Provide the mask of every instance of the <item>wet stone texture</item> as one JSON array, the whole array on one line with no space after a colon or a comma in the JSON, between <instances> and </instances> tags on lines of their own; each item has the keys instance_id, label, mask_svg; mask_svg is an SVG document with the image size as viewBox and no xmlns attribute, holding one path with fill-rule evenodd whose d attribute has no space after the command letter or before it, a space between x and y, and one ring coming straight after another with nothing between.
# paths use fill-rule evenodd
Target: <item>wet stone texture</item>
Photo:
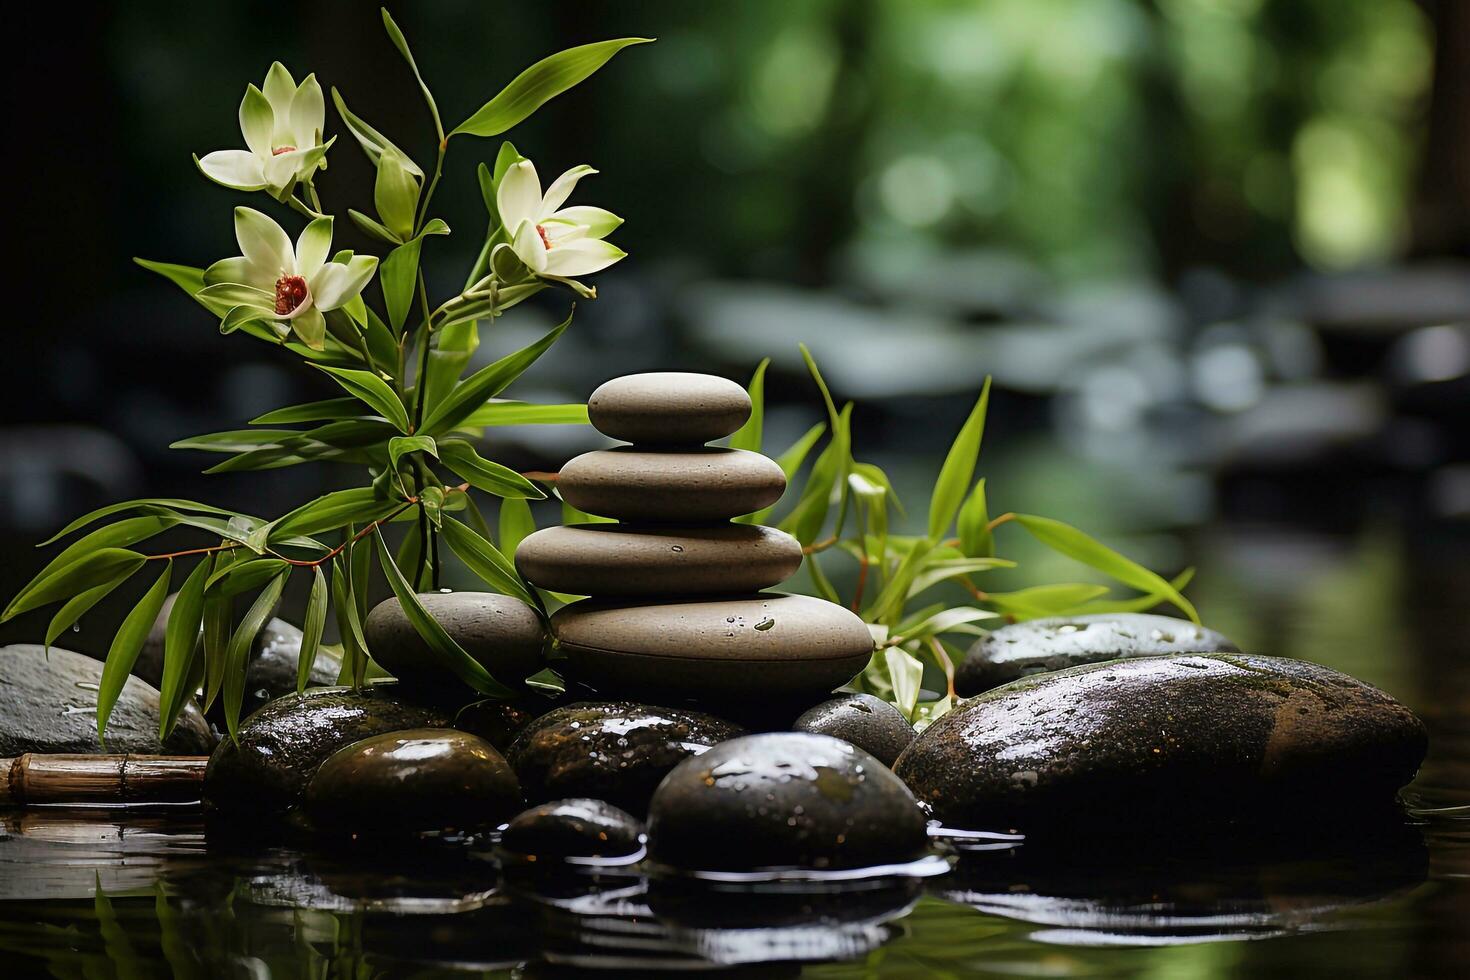
<instances>
[{"instance_id":1,"label":"wet stone texture","mask_svg":"<svg viewBox=\"0 0 1470 980\"><path fill-rule=\"evenodd\" d=\"M803 713L792 725L793 730L829 735L846 741L868 752L885 765L891 767L899 755L915 737L914 729L894 705L869 694L850 694L824 702Z\"/></svg>"},{"instance_id":2,"label":"wet stone texture","mask_svg":"<svg viewBox=\"0 0 1470 980\"><path fill-rule=\"evenodd\" d=\"M539 616L529 605L514 597L490 593L470 592L438 593L419 594L423 606L459 645L503 684L513 685L539 670L546 636ZM406 617L397 598L391 598L374 607L364 623L365 638L375 661L406 685L435 691L464 692L469 689L436 661L434 655Z\"/></svg>"},{"instance_id":3,"label":"wet stone texture","mask_svg":"<svg viewBox=\"0 0 1470 980\"><path fill-rule=\"evenodd\" d=\"M910 861L927 851L926 819L909 790L873 756L844 741L822 735L789 732L754 735L729 741L674 768L649 804L648 855L659 864L690 871L751 871L776 868L836 870Z\"/></svg>"},{"instance_id":4,"label":"wet stone texture","mask_svg":"<svg viewBox=\"0 0 1470 980\"><path fill-rule=\"evenodd\" d=\"M925 731L900 757L894 769L945 824L971 828L1036 830L1079 827L1116 819L1118 828L1189 821L1207 823L1300 810L1343 814L1373 803L1384 804L1413 777L1426 751L1427 731L1413 713L1385 693L1337 671L1300 661L1234 653L1111 661L1018 680L964 702Z\"/></svg>"},{"instance_id":5,"label":"wet stone texture","mask_svg":"<svg viewBox=\"0 0 1470 980\"><path fill-rule=\"evenodd\" d=\"M524 727L506 753L519 778L527 801L533 803L582 796L609 802L633 814L643 814L656 786L672 768L687 758L745 733L740 727L713 716L689 710L656 707L629 702L591 702L560 707Z\"/></svg>"},{"instance_id":6,"label":"wet stone texture","mask_svg":"<svg viewBox=\"0 0 1470 980\"><path fill-rule=\"evenodd\" d=\"M519 810L522 801L517 779L503 756L487 741L475 735L447 729L423 728L379 734L345 746L328 757L310 780L305 793L306 811L316 829L326 832L406 833L447 829L470 829L498 825Z\"/></svg>"},{"instance_id":7,"label":"wet stone texture","mask_svg":"<svg viewBox=\"0 0 1470 980\"><path fill-rule=\"evenodd\" d=\"M627 812L604 801L593 799L565 799L542 804L525 811L513 818L502 833L500 847L512 856L540 860L574 857L619 857L635 854L642 846L643 824Z\"/></svg>"},{"instance_id":8,"label":"wet stone texture","mask_svg":"<svg viewBox=\"0 0 1470 980\"><path fill-rule=\"evenodd\" d=\"M239 730L238 745L226 737L211 758L206 772L203 793L205 805L229 817L284 813L299 804L307 782L326 758L345 746L377 734L413 728L448 727L452 722L452 712L409 702L391 684L368 686L359 691L343 688L321 689L273 701L253 714Z\"/></svg>"},{"instance_id":9,"label":"wet stone texture","mask_svg":"<svg viewBox=\"0 0 1470 980\"><path fill-rule=\"evenodd\" d=\"M1122 658L1198 653L1236 652L1239 648L1221 633L1176 618L1147 614L1109 613L1038 619L1003 627L974 642L955 676L956 692L968 697L1020 677Z\"/></svg>"},{"instance_id":10,"label":"wet stone texture","mask_svg":"<svg viewBox=\"0 0 1470 980\"><path fill-rule=\"evenodd\" d=\"M0 648L0 758L30 753L125 753L203 755L214 749L215 738L197 707L191 702L184 707L174 731L162 743L158 738L160 692L136 676L127 679L108 720L105 749L98 739L96 707L103 666L99 660L53 646L48 653L42 645L17 644Z\"/></svg>"}]
</instances>

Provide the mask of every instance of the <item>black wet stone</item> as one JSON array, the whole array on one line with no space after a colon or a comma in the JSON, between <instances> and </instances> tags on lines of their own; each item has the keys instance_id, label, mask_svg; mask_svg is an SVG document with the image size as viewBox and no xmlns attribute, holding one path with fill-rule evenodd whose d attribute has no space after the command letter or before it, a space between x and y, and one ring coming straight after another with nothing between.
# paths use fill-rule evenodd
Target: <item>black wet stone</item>
<instances>
[{"instance_id":1,"label":"black wet stone","mask_svg":"<svg viewBox=\"0 0 1470 980\"><path fill-rule=\"evenodd\" d=\"M1112 661L1021 679L966 701L929 727L900 757L894 769L943 823L982 829L1106 828L1227 821L1253 814L1281 814L1293 809L1347 812L1359 806L1385 802L1414 776L1427 748L1427 730L1414 714L1387 694L1342 673L1301 661L1235 653Z\"/></svg>"},{"instance_id":2,"label":"black wet stone","mask_svg":"<svg viewBox=\"0 0 1470 980\"><path fill-rule=\"evenodd\" d=\"M924 855L928 845L926 819L909 790L873 756L844 741L817 734L788 732L753 735L726 742L677 766L661 784L649 807L648 856L658 863L685 870L746 871L780 868L835 870L909 861Z\"/></svg>"},{"instance_id":3,"label":"black wet stone","mask_svg":"<svg viewBox=\"0 0 1470 980\"><path fill-rule=\"evenodd\" d=\"M593 799L565 799L542 804L525 811L513 818L502 833L500 847L515 857L542 860L574 857L622 857L636 853L642 845L643 824L627 812L604 801Z\"/></svg>"},{"instance_id":4,"label":"black wet stone","mask_svg":"<svg viewBox=\"0 0 1470 980\"><path fill-rule=\"evenodd\" d=\"M680 762L722 742L744 734L742 727L701 712L618 701L574 704L549 712L523 729L506 753L519 778L528 803L578 797L604 800L635 814L642 814L661 779Z\"/></svg>"},{"instance_id":5,"label":"black wet stone","mask_svg":"<svg viewBox=\"0 0 1470 980\"><path fill-rule=\"evenodd\" d=\"M237 744L226 737L212 756L206 771L203 794L206 805L226 816L252 817L260 814L283 813L298 804L308 781L327 757L347 745L378 734L411 728L448 727L452 722L452 712L405 701L392 685L373 685L356 691L346 688L317 689L271 702L253 714L241 727Z\"/></svg>"},{"instance_id":6,"label":"black wet stone","mask_svg":"<svg viewBox=\"0 0 1470 980\"><path fill-rule=\"evenodd\" d=\"M541 668L546 634L538 613L521 600L507 595L473 592L431 592L418 595L420 603L453 640L502 684L514 685ZM365 639L375 661L406 685L446 693L453 697L470 689L440 663L413 626L395 597L379 603L369 614L364 624Z\"/></svg>"},{"instance_id":7,"label":"black wet stone","mask_svg":"<svg viewBox=\"0 0 1470 980\"><path fill-rule=\"evenodd\" d=\"M426 728L390 732L369 737L340 748L323 762L306 787L305 809L316 830L337 834L346 832L403 833L449 829L472 829L498 825L521 808L518 780L504 758L488 741L470 733L446 729Z\"/></svg>"},{"instance_id":8,"label":"black wet stone","mask_svg":"<svg viewBox=\"0 0 1470 980\"><path fill-rule=\"evenodd\" d=\"M98 739L96 707L103 666L97 659L53 646L48 653L42 645L17 644L0 648L0 758L30 753L122 753L204 755L214 748L215 738L196 706L190 701L180 714L176 728L161 742L158 737L160 693L138 677L128 677L112 710L107 726L105 748Z\"/></svg>"},{"instance_id":9,"label":"black wet stone","mask_svg":"<svg viewBox=\"0 0 1470 980\"><path fill-rule=\"evenodd\" d=\"M827 735L842 739L870 753L885 765L891 767L899 755L915 737L914 729L893 704L869 694L851 694L829 700L806 711L792 725L793 730Z\"/></svg>"},{"instance_id":10,"label":"black wet stone","mask_svg":"<svg viewBox=\"0 0 1470 980\"><path fill-rule=\"evenodd\" d=\"M1044 618L1005 626L974 642L955 676L956 691L963 696L970 696L1024 676L1122 658L1201 653L1237 652L1239 648L1221 633L1180 619L1150 614L1107 613L1065 617Z\"/></svg>"}]
</instances>

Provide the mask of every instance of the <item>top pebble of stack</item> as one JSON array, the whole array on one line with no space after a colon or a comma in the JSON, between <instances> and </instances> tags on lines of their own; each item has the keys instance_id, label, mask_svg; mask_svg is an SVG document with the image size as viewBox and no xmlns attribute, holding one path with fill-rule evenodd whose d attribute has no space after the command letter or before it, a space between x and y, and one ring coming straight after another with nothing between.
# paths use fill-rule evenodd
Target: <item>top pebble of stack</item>
<instances>
[{"instance_id":1,"label":"top pebble of stack","mask_svg":"<svg viewBox=\"0 0 1470 980\"><path fill-rule=\"evenodd\" d=\"M752 403L746 391L737 383L711 375L675 372L659 372L624 376L608 381L595 390L588 401L589 418L594 427L609 437L645 445L696 446L733 434L750 418Z\"/></svg>"}]
</instances>

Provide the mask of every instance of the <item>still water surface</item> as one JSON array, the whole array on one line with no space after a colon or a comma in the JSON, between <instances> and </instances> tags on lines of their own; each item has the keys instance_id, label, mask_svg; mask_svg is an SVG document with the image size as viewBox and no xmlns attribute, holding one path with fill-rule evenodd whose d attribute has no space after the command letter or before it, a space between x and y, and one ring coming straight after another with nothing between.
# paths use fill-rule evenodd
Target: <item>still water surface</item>
<instances>
[{"instance_id":1,"label":"still water surface","mask_svg":"<svg viewBox=\"0 0 1470 980\"><path fill-rule=\"evenodd\" d=\"M1209 574L1194 591L1209 620L1254 651L1316 660L1362 676L1411 704L1431 726L1430 758L1406 795L1403 817L1300 827L1284 815L1275 833L1243 841L1195 836L1124 843L1124 828L1092 827L1080 811L1077 839L1059 851L1005 841L969 841L950 875L833 895L724 895L683 890L628 875L508 881L498 872L487 841L427 842L408 849L304 849L244 841L214 833L190 807L137 811L37 809L0 814L0 977L368 977L645 975L663 970L806 977L1463 977L1470 962L1470 707L1470 569L1455 546L1406 547L1391 536L1312 542L1237 533L1202 545Z\"/></svg>"}]
</instances>

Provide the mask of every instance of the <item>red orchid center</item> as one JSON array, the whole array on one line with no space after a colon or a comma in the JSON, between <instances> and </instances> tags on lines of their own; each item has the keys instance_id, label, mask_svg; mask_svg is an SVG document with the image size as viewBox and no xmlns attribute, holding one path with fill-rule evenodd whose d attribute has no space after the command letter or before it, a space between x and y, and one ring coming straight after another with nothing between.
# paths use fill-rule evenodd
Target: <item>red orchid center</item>
<instances>
[{"instance_id":1,"label":"red orchid center","mask_svg":"<svg viewBox=\"0 0 1470 980\"><path fill-rule=\"evenodd\" d=\"M545 248L549 250L553 247L553 243L549 235L543 226L538 224L536 228Z\"/></svg>"},{"instance_id":2,"label":"red orchid center","mask_svg":"<svg viewBox=\"0 0 1470 980\"><path fill-rule=\"evenodd\" d=\"M283 145L272 150L272 155L277 156L288 152L292 152L296 150L296 147L289 145Z\"/></svg>"},{"instance_id":3,"label":"red orchid center","mask_svg":"<svg viewBox=\"0 0 1470 980\"><path fill-rule=\"evenodd\" d=\"M275 311L277 315L285 316L291 313L304 302L308 294L308 287L304 277L297 275L284 275L277 280L275 288Z\"/></svg>"}]
</instances>

